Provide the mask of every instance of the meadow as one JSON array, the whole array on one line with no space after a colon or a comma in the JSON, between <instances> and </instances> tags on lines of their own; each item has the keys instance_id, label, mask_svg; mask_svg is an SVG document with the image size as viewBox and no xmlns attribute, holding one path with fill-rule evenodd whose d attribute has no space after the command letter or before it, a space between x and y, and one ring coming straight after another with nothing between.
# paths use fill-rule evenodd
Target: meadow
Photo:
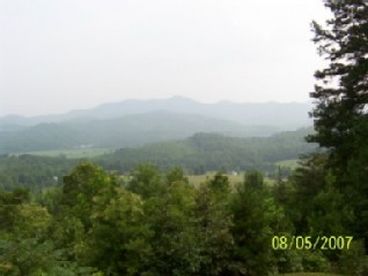
<instances>
[{"instance_id":1,"label":"meadow","mask_svg":"<svg viewBox=\"0 0 368 276\"><path fill-rule=\"evenodd\" d=\"M113 152L115 150L108 148L80 148L76 149L70 149L54 150L50 150L34 151L23 153L22 154L29 154L38 156L57 157L64 156L69 159L90 158Z\"/></svg>"}]
</instances>

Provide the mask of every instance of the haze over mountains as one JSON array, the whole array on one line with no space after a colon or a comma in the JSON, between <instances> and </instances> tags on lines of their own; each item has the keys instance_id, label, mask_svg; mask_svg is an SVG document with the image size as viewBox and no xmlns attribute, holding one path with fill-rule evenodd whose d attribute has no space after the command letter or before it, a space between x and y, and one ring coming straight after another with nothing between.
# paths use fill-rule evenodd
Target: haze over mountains
<instances>
[{"instance_id":1,"label":"haze over mountains","mask_svg":"<svg viewBox=\"0 0 368 276\"><path fill-rule=\"evenodd\" d=\"M291 130L311 125L311 121L308 116L308 112L312 107L306 103L243 103L220 102L213 104L206 104L182 97L173 97L168 99L150 100L127 100L122 102L103 104L92 109L72 111L64 114L39 116L35 117L7 116L0 119L0 153L25 152L39 150L62 149L85 147L104 147L115 148L136 146L154 142L185 138L199 132L215 133L237 137L268 136L280 131Z\"/></svg>"},{"instance_id":2,"label":"haze over mountains","mask_svg":"<svg viewBox=\"0 0 368 276\"><path fill-rule=\"evenodd\" d=\"M106 119L119 117L132 114L144 113L161 110L180 113L184 113L199 114L205 116L222 119L232 120L247 125L269 125L288 128L296 128L312 124L307 114L311 109L311 105L307 103L278 103L274 102L256 103L236 103L225 101L212 104L201 103L185 97L176 96L168 99L136 100L127 100L120 102L102 104L92 109L78 110L74 110L67 113L54 115L46 115L31 117L27 117L11 115L0 118L0 126L11 125L33 125L48 122L58 122L76 119Z\"/></svg>"}]
</instances>

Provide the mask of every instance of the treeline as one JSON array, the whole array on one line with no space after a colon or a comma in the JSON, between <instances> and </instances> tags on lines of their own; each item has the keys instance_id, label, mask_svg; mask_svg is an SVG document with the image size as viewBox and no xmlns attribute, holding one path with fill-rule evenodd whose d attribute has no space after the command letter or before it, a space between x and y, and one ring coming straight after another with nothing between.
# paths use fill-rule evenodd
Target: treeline
<instances>
[{"instance_id":1,"label":"treeline","mask_svg":"<svg viewBox=\"0 0 368 276\"><path fill-rule=\"evenodd\" d=\"M0 158L0 188L6 190L12 190L16 188L26 188L32 191L40 191L42 188L56 185L62 181L62 177L70 172L70 171L80 160L67 159L64 157L50 157L26 155L14 156L2 155Z\"/></svg>"},{"instance_id":2,"label":"treeline","mask_svg":"<svg viewBox=\"0 0 368 276\"><path fill-rule=\"evenodd\" d=\"M274 162L289 159L296 159L301 155L309 153L316 149L316 145L307 143L304 137L312 132L310 128L295 131L285 132L269 137L244 138L228 137L221 135L202 133L196 134L186 140L159 143L147 145L139 148L125 148L99 158L98 162L105 168L123 173L131 170L139 164L149 162L164 170L174 166L182 166L188 173L202 174L208 171L219 170L223 170L228 171L232 170L241 171L256 169L268 172L275 172L275 167Z\"/></svg>"},{"instance_id":3,"label":"treeline","mask_svg":"<svg viewBox=\"0 0 368 276\"><path fill-rule=\"evenodd\" d=\"M295 132L285 132L270 137L242 138L227 137L221 135L200 133L184 140L152 144L137 148L127 148L119 150L113 153L91 159L96 163L108 170L126 174L140 164L145 163L151 163L166 171L173 166L181 166L187 174L203 174L209 171L243 171L255 169L265 172L269 175L277 173L276 161L296 158L300 155L313 151L317 146L304 142L305 134L311 133L310 129L302 129ZM31 190L36 191L48 186L57 184L81 159L68 159L63 156L56 157L36 156L26 154L17 156L13 155L0 155L0 187L7 190L17 187L26 187ZM285 170L283 175L287 176L289 172Z\"/></svg>"},{"instance_id":4,"label":"treeline","mask_svg":"<svg viewBox=\"0 0 368 276\"><path fill-rule=\"evenodd\" d=\"M302 180L306 174L302 169L289 183L280 182L274 187L264 186L262 174L254 171L246 174L242 183L232 186L227 177L219 173L198 187L191 185L180 168L175 168L164 174L151 165L141 165L131 173L132 178L126 182L90 163L82 163L63 179L63 185L47 189L35 196L22 189L0 193L0 273L4 275L185 275L266 275L270 273L304 271L320 271L361 272L363 268L363 248L360 242L354 240L351 246L352 250L325 251L315 250L273 250L271 241L274 236L302 234L342 233L340 219L344 214L338 209L324 218L318 215L324 205L329 210L331 202L326 200L334 196L334 191L329 191L305 204L306 200L300 200L300 196L308 194Z\"/></svg>"}]
</instances>

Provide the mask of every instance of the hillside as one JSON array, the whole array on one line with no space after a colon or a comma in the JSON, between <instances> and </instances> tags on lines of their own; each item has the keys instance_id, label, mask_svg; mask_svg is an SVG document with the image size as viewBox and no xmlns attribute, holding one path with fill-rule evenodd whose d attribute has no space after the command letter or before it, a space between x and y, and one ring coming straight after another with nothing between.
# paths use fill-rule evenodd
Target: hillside
<instances>
[{"instance_id":1,"label":"hillside","mask_svg":"<svg viewBox=\"0 0 368 276\"><path fill-rule=\"evenodd\" d=\"M137 148L125 148L98 158L98 162L108 169L124 172L130 170L141 163L148 162L152 163L164 169L174 166L180 166L193 173L201 173L214 170L237 170L241 171L251 169L257 169L271 171L274 169L274 163L277 161L297 158L299 155L308 153L316 149L315 145L306 143L303 138L313 130L307 128L296 131L285 132L268 137L247 138L233 137L228 137L216 134L200 133L194 135L184 140L172 141L152 144Z\"/></svg>"},{"instance_id":2,"label":"hillside","mask_svg":"<svg viewBox=\"0 0 368 276\"><path fill-rule=\"evenodd\" d=\"M44 123L12 131L0 131L0 154L9 153L18 153L45 150L74 149L87 147L98 148L117 148L138 146L149 143L185 138L199 132L217 133L232 136L246 137L253 136L266 136L276 132L278 128L267 126L246 126L232 121L209 118L204 116L191 114L183 114L164 111L157 111L142 114L128 115L120 118L91 120L92 119L76 119L60 123Z\"/></svg>"},{"instance_id":3,"label":"hillside","mask_svg":"<svg viewBox=\"0 0 368 276\"><path fill-rule=\"evenodd\" d=\"M208 171L223 170L229 171L233 170L240 171L256 169L266 172L273 172L277 161L297 158L301 154L311 152L316 146L305 142L302 138L313 130L309 128L280 133L270 137L244 138L223 136L219 134L198 133L186 139L149 144L136 148L123 148L112 153L89 159L107 169L122 173L126 173L140 164L145 163L152 163L165 170L177 166L181 166L190 174L201 174ZM82 160L81 158L66 158L62 156L51 157L47 156L33 156L28 154L24 155L0 156L0 186L7 189L13 187L24 187L32 188L54 185L58 182L53 179L56 175L61 180L63 175Z\"/></svg>"}]
</instances>

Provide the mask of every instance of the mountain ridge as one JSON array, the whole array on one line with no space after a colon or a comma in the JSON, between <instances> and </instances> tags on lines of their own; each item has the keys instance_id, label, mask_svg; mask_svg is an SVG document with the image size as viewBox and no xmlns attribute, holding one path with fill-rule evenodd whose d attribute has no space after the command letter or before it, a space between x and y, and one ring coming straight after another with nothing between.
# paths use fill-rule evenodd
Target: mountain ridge
<instances>
[{"instance_id":1,"label":"mountain ridge","mask_svg":"<svg viewBox=\"0 0 368 276\"><path fill-rule=\"evenodd\" d=\"M165 111L156 111L140 114L132 114L117 118L107 119L84 120L78 119L62 122L43 123L23 128L17 131L0 131L0 154L25 152L41 150L70 149L74 149L86 145L93 147L104 147L108 148L131 147L138 146L149 143L175 139L180 139L188 137L198 132L203 132L218 133L233 136L247 137L252 136L267 136L279 131L278 128L270 126L245 126L239 123L232 121L211 118L196 114L190 114L176 113Z\"/></svg>"},{"instance_id":2,"label":"mountain ridge","mask_svg":"<svg viewBox=\"0 0 368 276\"><path fill-rule=\"evenodd\" d=\"M130 99L118 102L104 103L92 108L86 109L73 110L65 113L27 117L15 115L8 115L0 118L0 131L2 126L12 124L23 126L32 126L40 123L53 122L62 122L77 119L107 119L132 114L145 113L158 110L163 110L180 113L192 113L214 118L231 120L246 125L254 124L257 125L270 125L279 127L288 130L294 130L300 127L311 125L312 122L307 113L311 110L311 105L308 103L291 102L287 103L269 102L255 103L235 103L228 101L221 101L214 103L202 103L186 97L179 96L175 96L170 98L141 100L137 99Z\"/></svg>"}]
</instances>

